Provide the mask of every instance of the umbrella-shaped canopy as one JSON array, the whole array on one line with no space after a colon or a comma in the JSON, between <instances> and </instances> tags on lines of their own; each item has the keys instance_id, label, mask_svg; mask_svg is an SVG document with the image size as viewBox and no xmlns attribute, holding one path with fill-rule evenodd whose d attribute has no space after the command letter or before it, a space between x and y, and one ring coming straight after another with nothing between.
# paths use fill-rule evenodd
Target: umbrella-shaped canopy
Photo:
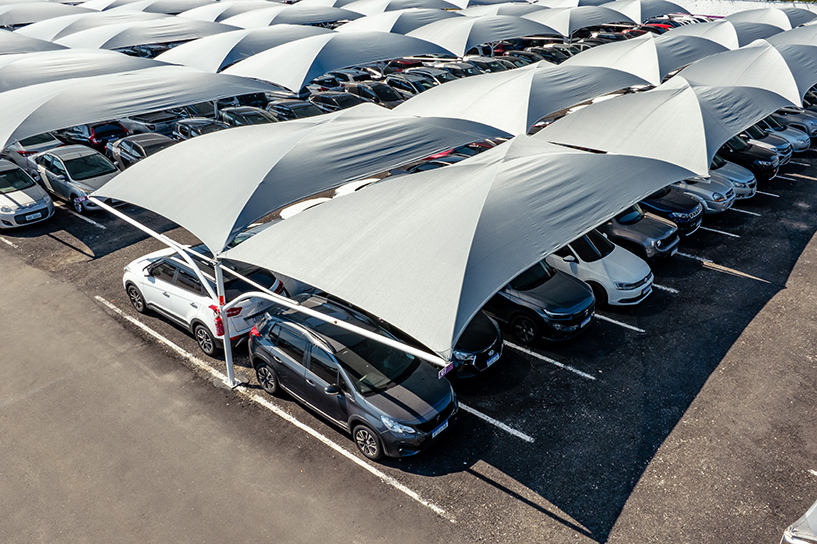
<instances>
[{"instance_id":1,"label":"umbrella-shaped canopy","mask_svg":"<svg viewBox=\"0 0 817 544\"><path fill-rule=\"evenodd\" d=\"M40 2L44 0L0 0L0 5L17 4L32 2ZM45 0L51 2L67 4L74 4L74 2L70 0Z\"/></svg>"},{"instance_id":2,"label":"umbrella-shaped canopy","mask_svg":"<svg viewBox=\"0 0 817 544\"><path fill-rule=\"evenodd\" d=\"M817 45L817 25L809 25L796 28L791 30L779 33L767 39L768 42L776 46L786 44Z\"/></svg>"},{"instance_id":3,"label":"umbrella-shaped canopy","mask_svg":"<svg viewBox=\"0 0 817 544\"><path fill-rule=\"evenodd\" d=\"M101 0L100 9L109 10L114 10L120 12L148 12L175 15L194 8L213 3L216 0L114 0L112 3L107 0ZM84 4L91 8L93 0Z\"/></svg>"},{"instance_id":4,"label":"umbrella-shaped canopy","mask_svg":"<svg viewBox=\"0 0 817 544\"><path fill-rule=\"evenodd\" d=\"M634 74L652 85L659 85L662 79L659 68L659 60L656 45L651 36L647 35L626 41L614 42L595 47L572 57L564 61L563 65L611 67Z\"/></svg>"},{"instance_id":5,"label":"umbrella-shaped canopy","mask_svg":"<svg viewBox=\"0 0 817 544\"><path fill-rule=\"evenodd\" d=\"M268 84L247 79L207 73L187 67L164 65L159 67L87 77L61 80L27 86L0 93L0 107L5 113L0 119L0 148L11 142L48 131L75 125L112 119L229 96L277 90Z\"/></svg>"},{"instance_id":6,"label":"umbrella-shaped canopy","mask_svg":"<svg viewBox=\"0 0 817 544\"><path fill-rule=\"evenodd\" d=\"M751 43L759 39L766 39L784 31L778 26L763 23L739 21L726 21L734 26L739 40L739 46L742 47Z\"/></svg>"},{"instance_id":7,"label":"umbrella-shaped canopy","mask_svg":"<svg viewBox=\"0 0 817 544\"><path fill-rule=\"evenodd\" d=\"M415 29L406 35L433 42L458 56L463 56L468 50L480 44L532 35L559 34L556 30L546 25L520 17L498 15L500 16L468 17L454 18L441 20Z\"/></svg>"},{"instance_id":8,"label":"umbrella-shaped canopy","mask_svg":"<svg viewBox=\"0 0 817 544\"><path fill-rule=\"evenodd\" d=\"M411 8L403 10L389 11L360 18L340 26L335 30L339 32L362 31L374 31L389 32L397 34L406 34L422 26L444 19L462 17L458 12L435 9L425 9Z\"/></svg>"},{"instance_id":9,"label":"umbrella-shaped canopy","mask_svg":"<svg viewBox=\"0 0 817 544\"><path fill-rule=\"evenodd\" d=\"M236 234L258 219L279 208L355 179L375 174L452 147L498 135L507 135L491 127L461 120L404 116L373 104L363 104L353 108L321 116L279 123L242 127L201 136L179 144L134 165L99 190L97 194L133 203L164 216L185 227L216 253L221 252Z\"/></svg>"},{"instance_id":10,"label":"umbrella-shaped canopy","mask_svg":"<svg viewBox=\"0 0 817 544\"><path fill-rule=\"evenodd\" d=\"M539 0L538 4L553 8L570 8L588 6L599 6L609 2L611 0Z\"/></svg>"},{"instance_id":11,"label":"umbrella-shaped canopy","mask_svg":"<svg viewBox=\"0 0 817 544\"><path fill-rule=\"evenodd\" d=\"M12 27L16 26L29 24L61 16L84 13L91 13L92 10L76 6L52 2L29 2L25 3L0 5L0 26Z\"/></svg>"},{"instance_id":12,"label":"umbrella-shaped canopy","mask_svg":"<svg viewBox=\"0 0 817 544\"><path fill-rule=\"evenodd\" d=\"M256 29L245 29L222 33L191 41L173 48L159 55L156 59L165 62L195 67L208 72L217 72L237 62L268 49L303 38L316 35L332 33L332 30L316 26L280 24Z\"/></svg>"},{"instance_id":13,"label":"umbrella-shaped canopy","mask_svg":"<svg viewBox=\"0 0 817 544\"><path fill-rule=\"evenodd\" d=\"M635 22L642 22L652 17L678 13L689 14L687 10L678 4L667 0L618 0L603 4L603 6L620 12L626 15Z\"/></svg>"},{"instance_id":14,"label":"umbrella-shaped canopy","mask_svg":"<svg viewBox=\"0 0 817 544\"><path fill-rule=\"evenodd\" d=\"M570 36L579 29L591 26L613 23L634 22L627 16L618 11L602 6L583 6L572 8L555 8L533 12L523 17L541 23L555 29L563 36Z\"/></svg>"},{"instance_id":15,"label":"umbrella-shaped canopy","mask_svg":"<svg viewBox=\"0 0 817 544\"><path fill-rule=\"evenodd\" d=\"M804 24L812 22L817 18L817 14L813 11L805 9L793 7L778 8L785 13L789 19L792 28L794 28Z\"/></svg>"},{"instance_id":16,"label":"umbrella-shaped canopy","mask_svg":"<svg viewBox=\"0 0 817 544\"><path fill-rule=\"evenodd\" d=\"M234 1L222 1L214 3L210 3L179 13L179 16L197 20L215 22L220 22L230 17L253 10L272 7L277 4L271 0L236 0Z\"/></svg>"},{"instance_id":17,"label":"umbrella-shaped canopy","mask_svg":"<svg viewBox=\"0 0 817 544\"><path fill-rule=\"evenodd\" d=\"M492 4L477 5L461 10L462 15L475 16L508 15L513 16L522 16L526 14L545 9L549 9L547 5L533 4L525 2L504 2Z\"/></svg>"},{"instance_id":18,"label":"umbrella-shaped canopy","mask_svg":"<svg viewBox=\"0 0 817 544\"><path fill-rule=\"evenodd\" d=\"M199 21L177 17L164 17L159 19L129 23L114 24L80 31L57 39L56 43L74 48L85 48L116 49L139 45L167 43L191 40L211 35L239 29L225 24Z\"/></svg>"},{"instance_id":19,"label":"umbrella-shaped canopy","mask_svg":"<svg viewBox=\"0 0 817 544\"><path fill-rule=\"evenodd\" d=\"M660 36L654 38L659 64L659 71L662 79L671 72L711 55L730 50L717 42L701 37L668 32Z\"/></svg>"},{"instance_id":20,"label":"umbrella-shaped canopy","mask_svg":"<svg viewBox=\"0 0 817 544\"><path fill-rule=\"evenodd\" d=\"M66 47L47 41L29 37L6 30L0 29L0 55L20 53L60 50Z\"/></svg>"},{"instance_id":21,"label":"umbrella-shaped canopy","mask_svg":"<svg viewBox=\"0 0 817 544\"><path fill-rule=\"evenodd\" d=\"M450 0L455 4L461 9L466 9L470 7L499 4L503 4L511 2L522 3L528 2L528 0Z\"/></svg>"},{"instance_id":22,"label":"umbrella-shaped canopy","mask_svg":"<svg viewBox=\"0 0 817 544\"><path fill-rule=\"evenodd\" d=\"M281 5L254 10L236 15L223 20L224 24L232 25L243 28L258 28L278 24L314 24L327 23L346 20L353 20L363 16L359 13L346 9L329 7L311 6L297 5Z\"/></svg>"},{"instance_id":23,"label":"umbrella-shaped canopy","mask_svg":"<svg viewBox=\"0 0 817 544\"><path fill-rule=\"evenodd\" d=\"M782 9L778 8L769 8L748 10L740 11L729 15L724 19L734 22L764 23L778 27L783 30L788 30L811 21L817 18L817 14L809 10L790 7Z\"/></svg>"},{"instance_id":24,"label":"umbrella-shaped canopy","mask_svg":"<svg viewBox=\"0 0 817 544\"><path fill-rule=\"evenodd\" d=\"M339 8L344 7L348 4L353 2L356 0L300 0L297 4L304 6L312 6L333 7L337 7Z\"/></svg>"},{"instance_id":25,"label":"umbrella-shaped canopy","mask_svg":"<svg viewBox=\"0 0 817 544\"><path fill-rule=\"evenodd\" d=\"M269 228L225 253L226 257L257 264L312 284L367 310L406 333L446 359L463 330L487 300L520 273L539 260L658 188L688 176L689 172L666 163L635 157L587 153L547 144L522 136L461 163L437 170L387 179L351 194L316 206Z\"/></svg>"},{"instance_id":26,"label":"umbrella-shaped canopy","mask_svg":"<svg viewBox=\"0 0 817 544\"><path fill-rule=\"evenodd\" d=\"M298 91L311 80L329 71L346 67L414 55L435 54L447 54L451 53L439 46L423 40L402 35L379 32L355 32L341 33L336 32L305 38L281 45L252 56L229 67L223 73L250 77L274 82L294 91Z\"/></svg>"},{"instance_id":27,"label":"umbrella-shaped canopy","mask_svg":"<svg viewBox=\"0 0 817 544\"><path fill-rule=\"evenodd\" d=\"M436 9L440 10L453 9L457 9L458 6L445 0L358 0L345 4L344 8L369 16L390 11L396 11L414 8L415 9Z\"/></svg>"},{"instance_id":28,"label":"umbrella-shaped canopy","mask_svg":"<svg viewBox=\"0 0 817 544\"><path fill-rule=\"evenodd\" d=\"M15 31L19 34L43 40L54 41L63 37L80 31L103 26L151 20L166 17L164 14L146 13L91 12L52 18L28 25Z\"/></svg>"},{"instance_id":29,"label":"umbrella-shaped canopy","mask_svg":"<svg viewBox=\"0 0 817 544\"><path fill-rule=\"evenodd\" d=\"M692 36L704 38L715 42L728 49L737 49L740 45L740 39L736 28L731 22L722 20L711 22L686 25L673 29L663 35L676 37L681 36Z\"/></svg>"},{"instance_id":30,"label":"umbrella-shaped canopy","mask_svg":"<svg viewBox=\"0 0 817 544\"><path fill-rule=\"evenodd\" d=\"M764 89L748 87L714 87L692 86L679 75L652 91L625 95L592 105L566 116L537 133L535 137L551 142L616 153L628 154L664 160L683 167L700 175L707 175L712 158L719 148L732 136L789 103L787 99Z\"/></svg>"},{"instance_id":31,"label":"umbrella-shaped canopy","mask_svg":"<svg viewBox=\"0 0 817 544\"><path fill-rule=\"evenodd\" d=\"M499 128L513 134L526 134L539 119L590 99L634 85L647 84L644 80L632 74L611 68L596 66L553 66L543 61L534 65L507 71L492 73L461 79L437 86L411 98L396 108L397 112L422 116L446 116L480 122Z\"/></svg>"},{"instance_id":32,"label":"umbrella-shaped canopy","mask_svg":"<svg viewBox=\"0 0 817 544\"><path fill-rule=\"evenodd\" d=\"M774 45L775 48L785 60L791 69L799 91L798 95L801 100L798 99L797 106L802 105L802 99L807 91L817 83L817 52L817 48L813 45L785 44Z\"/></svg>"}]
</instances>

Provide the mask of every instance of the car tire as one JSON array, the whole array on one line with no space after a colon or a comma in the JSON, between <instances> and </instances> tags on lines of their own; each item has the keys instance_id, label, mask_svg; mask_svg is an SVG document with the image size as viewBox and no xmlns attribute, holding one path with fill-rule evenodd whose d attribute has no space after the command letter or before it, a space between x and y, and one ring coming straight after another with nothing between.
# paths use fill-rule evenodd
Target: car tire
<instances>
[{"instance_id":1,"label":"car tire","mask_svg":"<svg viewBox=\"0 0 817 544\"><path fill-rule=\"evenodd\" d=\"M278 395L279 387L277 375L272 367L267 363L263 361L259 361L255 366L256 377L259 384L264 390L264 391L270 395Z\"/></svg>"},{"instance_id":2,"label":"car tire","mask_svg":"<svg viewBox=\"0 0 817 544\"><path fill-rule=\"evenodd\" d=\"M71 201L72 207L77 213L82 214L83 214L85 210L78 196L74 195L71 196Z\"/></svg>"},{"instance_id":3,"label":"car tire","mask_svg":"<svg viewBox=\"0 0 817 544\"><path fill-rule=\"evenodd\" d=\"M133 284L128 283L126 290L131 303L134 308L138 313L143 314L147 313L147 307L144 298L138 288Z\"/></svg>"},{"instance_id":4,"label":"car tire","mask_svg":"<svg viewBox=\"0 0 817 544\"><path fill-rule=\"evenodd\" d=\"M599 284L592 282L588 282L593 292L594 297L596 301L596 306L600 307L607 306L608 302L606 290Z\"/></svg>"},{"instance_id":5,"label":"car tire","mask_svg":"<svg viewBox=\"0 0 817 544\"><path fill-rule=\"evenodd\" d=\"M199 323L194 328L194 336L202 352L209 356L214 356L218 351L218 349L216 341L209 329L204 325Z\"/></svg>"},{"instance_id":6,"label":"car tire","mask_svg":"<svg viewBox=\"0 0 817 544\"><path fill-rule=\"evenodd\" d=\"M510 323L511 327L511 331L516 340L525 345L529 345L535 342L539 338L540 334L539 327L534 318L525 314L520 314L511 319Z\"/></svg>"},{"instance_id":7,"label":"car tire","mask_svg":"<svg viewBox=\"0 0 817 544\"><path fill-rule=\"evenodd\" d=\"M371 460L376 461L380 459L383 455L383 450L381 441L377 433L365 424L358 424L353 428L352 435L355 444L362 455Z\"/></svg>"}]
</instances>

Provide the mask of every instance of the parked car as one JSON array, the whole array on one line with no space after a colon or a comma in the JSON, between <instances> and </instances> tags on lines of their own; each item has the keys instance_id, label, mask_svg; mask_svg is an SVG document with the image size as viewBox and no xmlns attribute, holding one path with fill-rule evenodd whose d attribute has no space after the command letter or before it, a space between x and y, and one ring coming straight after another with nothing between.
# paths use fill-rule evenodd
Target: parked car
<instances>
[{"instance_id":1,"label":"parked car","mask_svg":"<svg viewBox=\"0 0 817 544\"><path fill-rule=\"evenodd\" d=\"M174 144L176 142L169 137L156 133L145 133L132 135L113 142L109 142L106 147L106 155L110 157L119 169L123 170L135 163L153 154Z\"/></svg>"},{"instance_id":2,"label":"parked car","mask_svg":"<svg viewBox=\"0 0 817 544\"><path fill-rule=\"evenodd\" d=\"M350 93L346 92L340 92L326 91L328 92L315 93L309 96L308 100L313 104L325 112L331 112L352 107L370 101Z\"/></svg>"},{"instance_id":3,"label":"parked car","mask_svg":"<svg viewBox=\"0 0 817 544\"><path fill-rule=\"evenodd\" d=\"M179 109L154 112L132 116L120 119L117 121L126 128L129 134L156 133L170 137L177 121L187 116Z\"/></svg>"},{"instance_id":4,"label":"parked car","mask_svg":"<svg viewBox=\"0 0 817 544\"><path fill-rule=\"evenodd\" d=\"M390 109L395 107L405 100L404 96L388 85L380 82L371 82L369 83L359 83L349 84L345 86L345 90L350 93L373 102Z\"/></svg>"},{"instance_id":5,"label":"parked car","mask_svg":"<svg viewBox=\"0 0 817 544\"><path fill-rule=\"evenodd\" d=\"M652 291L653 275L649 266L645 261L627 250L610 242L599 230L594 229L546 257L546 262L555 269L585 282L592 288L597 307L605 305L635 305L647 298Z\"/></svg>"},{"instance_id":6,"label":"parked car","mask_svg":"<svg viewBox=\"0 0 817 544\"><path fill-rule=\"evenodd\" d=\"M20 167L8 160L0 160L0 229L14 228L41 222L53 216L54 210L53 202L46 192Z\"/></svg>"},{"instance_id":7,"label":"parked car","mask_svg":"<svg viewBox=\"0 0 817 544\"><path fill-rule=\"evenodd\" d=\"M408 173L414 173L432 170L460 162L468 158L466 156L454 154L450 154L431 160L425 160L406 169Z\"/></svg>"},{"instance_id":8,"label":"parked car","mask_svg":"<svg viewBox=\"0 0 817 544\"><path fill-rule=\"evenodd\" d=\"M542 46L538 47L530 47L525 50L535 53L540 56L545 60L554 64L559 64L570 58L570 55L561 50L546 46Z\"/></svg>"},{"instance_id":9,"label":"parked car","mask_svg":"<svg viewBox=\"0 0 817 544\"><path fill-rule=\"evenodd\" d=\"M787 528L784 531L780 544L812 544L817 543L817 501L807 511L804 515Z\"/></svg>"},{"instance_id":10,"label":"parked car","mask_svg":"<svg viewBox=\"0 0 817 544\"><path fill-rule=\"evenodd\" d=\"M493 148L498 144L490 140L484 140L482 141L469 143L458 147L432 155L427 159L436 159L450 155L461 155L467 157L471 157Z\"/></svg>"},{"instance_id":11,"label":"parked car","mask_svg":"<svg viewBox=\"0 0 817 544\"><path fill-rule=\"evenodd\" d=\"M524 58L532 63L538 62L545 59L540 55L531 51L515 50L508 50L504 52L503 56L508 57Z\"/></svg>"},{"instance_id":12,"label":"parked car","mask_svg":"<svg viewBox=\"0 0 817 544\"><path fill-rule=\"evenodd\" d=\"M431 80L433 84L437 85L456 80L457 78L447 71L439 68L427 67L416 67L405 70L405 73L410 74L419 74Z\"/></svg>"},{"instance_id":13,"label":"parked car","mask_svg":"<svg viewBox=\"0 0 817 544\"><path fill-rule=\"evenodd\" d=\"M400 59L394 59L387 62L384 67L383 72L384 76L395 73L401 72L409 68L423 66L423 62L415 59L406 59L402 58Z\"/></svg>"},{"instance_id":14,"label":"parked car","mask_svg":"<svg viewBox=\"0 0 817 544\"><path fill-rule=\"evenodd\" d=\"M120 139L129 134L123 125L117 121L108 121L108 122L80 125L56 131L55 134L58 138L67 144L77 144L91 147L103 154L108 141Z\"/></svg>"},{"instance_id":15,"label":"parked car","mask_svg":"<svg viewBox=\"0 0 817 544\"><path fill-rule=\"evenodd\" d=\"M432 88L435 86L433 82L425 76L418 74L404 71L398 74L391 74L384 79L384 83L394 88L408 98Z\"/></svg>"},{"instance_id":16,"label":"parked car","mask_svg":"<svg viewBox=\"0 0 817 544\"><path fill-rule=\"evenodd\" d=\"M216 114L216 109L214 103L210 102L201 102L199 103L191 104L177 108L170 111L178 111L183 117L198 118L215 118Z\"/></svg>"},{"instance_id":17,"label":"parked car","mask_svg":"<svg viewBox=\"0 0 817 544\"><path fill-rule=\"evenodd\" d=\"M649 260L654 258L674 255L677 251L679 237L676 224L669 220L650 213L645 213L639 205L635 204L598 226L598 230L607 236L610 241L627 249L641 258Z\"/></svg>"},{"instance_id":18,"label":"parked car","mask_svg":"<svg viewBox=\"0 0 817 544\"><path fill-rule=\"evenodd\" d=\"M267 112L279 121L285 121L295 119L305 118L319 115L324 113L321 109L311 103L306 101L290 99L291 100L280 100L270 102L267 106Z\"/></svg>"},{"instance_id":19,"label":"parked car","mask_svg":"<svg viewBox=\"0 0 817 544\"><path fill-rule=\"evenodd\" d=\"M504 56L500 60L509 62L516 68L523 67L532 64L532 61L527 58L522 57L508 56Z\"/></svg>"},{"instance_id":20,"label":"parked car","mask_svg":"<svg viewBox=\"0 0 817 544\"><path fill-rule=\"evenodd\" d=\"M740 133L739 137L751 145L755 145L761 147L774 151L778 154L781 166L787 164L792 158L793 148L786 138L774 134L770 134L756 125L752 125Z\"/></svg>"},{"instance_id":21,"label":"parked car","mask_svg":"<svg viewBox=\"0 0 817 544\"><path fill-rule=\"evenodd\" d=\"M358 450L367 458L378 461L382 456L399 457L414 455L426 449L436 442L454 422L458 411L456 396L449 382L438 378L436 369L419 358L375 341L349 332L329 323L316 321L297 311L275 307L251 330L249 345L250 358L260 385L267 393L275 395L284 390L340 428L349 431ZM307 307L389 338L394 337L364 315L318 295L299 295L293 299Z\"/></svg>"},{"instance_id":22,"label":"parked car","mask_svg":"<svg viewBox=\"0 0 817 544\"><path fill-rule=\"evenodd\" d=\"M94 149L80 145L67 145L28 157L27 171L52 195L69 202L77 213L99 209L97 205L87 199L90 194L104 185L120 172L115 165L106 157Z\"/></svg>"},{"instance_id":23,"label":"parked car","mask_svg":"<svg viewBox=\"0 0 817 544\"><path fill-rule=\"evenodd\" d=\"M311 93L313 92L334 91L342 91L343 89L341 84L336 77L330 74L325 74L312 80L310 83L305 86L305 90Z\"/></svg>"},{"instance_id":24,"label":"parked car","mask_svg":"<svg viewBox=\"0 0 817 544\"><path fill-rule=\"evenodd\" d=\"M817 112L812 109L815 106L813 105L806 109L790 107L785 107L773 114L772 117L784 125L801 130L807 133L812 139L817 138Z\"/></svg>"},{"instance_id":25,"label":"parked car","mask_svg":"<svg viewBox=\"0 0 817 544\"><path fill-rule=\"evenodd\" d=\"M754 174L758 181L768 181L772 179L777 175L780 165L780 159L778 154L771 150L758 146L750 145L742 139L737 136L731 138L719 149L718 154L723 158L731 162L735 163L748 169Z\"/></svg>"},{"instance_id":26,"label":"parked car","mask_svg":"<svg viewBox=\"0 0 817 544\"><path fill-rule=\"evenodd\" d=\"M8 160L25 169L27 165L26 157L44 151L63 145L63 143L49 132L33 136L14 142L0 152L0 158Z\"/></svg>"},{"instance_id":27,"label":"parked car","mask_svg":"<svg viewBox=\"0 0 817 544\"><path fill-rule=\"evenodd\" d=\"M457 78L461 78L474 76L482 74L483 72L470 62L450 62L436 62L432 65L433 67L443 69L447 71Z\"/></svg>"},{"instance_id":28,"label":"parked car","mask_svg":"<svg viewBox=\"0 0 817 544\"><path fill-rule=\"evenodd\" d=\"M542 260L520 274L488 301L483 309L498 320L509 324L514 337L522 344L531 344L540 338L551 340L564 340L574 337L590 324L594 315L595 301L591 287L582 281L555 269Z\"/></svg>"},{"instance_id":29,"label":"parked car","mask_svg":"<svg viewBox=\"0 0 817 544\"><path fill-rule=\"evenodd\" d=\"M207 118L189 118L177 121L172 137L178 141L188 140L194 137L210 133L229 128L225 123Z\"/></svg>"},{"instance_id":30,"label":"parked car","mask_svg":"<svg viewBox=\"0 0 817 544\"><path fill-rule=\"evenodd\" d=\"M219 111L219 120L231 127L272 123L279 120L264 110L259 108L248 106L233 107L225 108Z\"/></svg>"},{"instance_id":31,"label":"parked car","mask_svg":"<svg viewBox=\"0 0 817 544\"><path fill-rule=\"evenodd\" d=\"M676 182L672 185L671 189L698 200L703 207L704 213L709 214L714 214L723 212L729 209L733 205L736 198L736 194L733 185L728 179L718 176L710 176L706 177L700 176Z\"/></svg>"},{"instance_id":32,"label":"parked car","mask_svg":"<svg viewBox=\"0 0 817 544\"><path fill-rule=\"evenodd\" d=\"M152 310L187 329L193 334L201 350L211 357L223 347L224 323L218 308L218 302L208 291L203 282L207 282L212 293L216 293L215 272L209 264L194 253L192 257L200 270L198 274L172 247L154 252L134 260L124 268L123 285L135 310L143 314ZM231 340L243 341L254 324L260 320L273 303L265 299L253 297L226 312ZM244 281L225 273L225 298L228 303L242 294L257 289ZM257 268L246 276L269 290L279 293L283 291L283 285L271 272Z\"/></svg>"},{"instance_id":33,"label":"parked car","mask_svg":"<svg viewBox=\"0 0 817 544\"><path fill-rule=\"evenodd\" d=\"M743 200L753 197L757 191L757 181L753 173L748 169L725 160L716 153L710 166L710 176L714 178L722 178L731 182L735 190L736 200Z\"/></svg>"},{"instance_id":34,"label":"parked car","mask_svg":"<svg viewBox=\"0 0 817 544\"><path fill-rule=\"evenodd\" d=\"M335 78L342 85L356 82L369 81L372 79L371 74L367 71L353 68L351 69L334 70L327 73Z\"/></svg>"},{"instance_id":35,"label":"parked car","mask_svg":"<svg viewBox=\"0 0 817 544\"><path fill-rule=\"evenodd\" d=\"M506 71L510 68L498 59L490 57L466 57L465 60L476 67L478 69L485 73Z\"/></svg>"},{"instance_id":36,"label":"parked car","mask_svg":"<svg viewBox=\"0 0 817 544\"><path fill-rule=\"evenodd\" d=\"M695 198L686 195L681 192L672 191L670 185L654 192L639 202L641 207L676 224L678 228L678 233L683 236L688 236L692 234L700 227L703 217L703 205ZM733 193L730 200L735 200Z\"/></svg>"},{"instance_id":37,"label":"parked car","mask_svg":"<svg viewBox=\"0 0 817 544\"><path fill-rule=\"evenodd\" d=\"M781 136L787 140L792 146L793 153L800 153L808 150L811 144L811 140L808 134L804 131L794 127L788 127L778 121L772 116L768 116L757 123L757 126L769 133Z\"/></svg>"}]
</instances>

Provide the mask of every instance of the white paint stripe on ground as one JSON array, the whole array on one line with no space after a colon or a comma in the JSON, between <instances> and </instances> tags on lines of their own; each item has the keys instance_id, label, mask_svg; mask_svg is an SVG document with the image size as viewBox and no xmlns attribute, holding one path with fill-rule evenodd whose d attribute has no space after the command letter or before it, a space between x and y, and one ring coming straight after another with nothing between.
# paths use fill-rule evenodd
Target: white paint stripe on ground
<instances>
[{"instance_id":1,"label":"white paint stripe on ground","mask_svg":"<svg viewBox=\"0 0 817 544\"><path fill-rule=\"evenodd\" d=\"M729 208L733 211L750 215L758 217L761 217L761 214L754 212L749 211L736 208L732 207L734 208Z\"/></svg>"},{"instance_id":2,"label":"white paint stripe on ground","mask_svg":"<svg viewBox=\"0 0 817 544\"><path fill-rule=\"evenodd\" d=\"M766 283L771 283L771 282L734 269L717 264L708 259L684 253L677 251L677 255L700 261L706 269L707 268L723 272L733 275Z\"/></svg>"},{"instance_id":3,"label":"white paint stripe on ground","mask_svg":"<svg viewBox=\"0 0 817 544\"><path fill-rule=\"evenodd\" d=\"M703 230L724 235L735 238L740 238L740 236L735 234L719 230L701 226L700 229Z\"/></svg>"},{"instance_id":4,"label":"white paint stripe on ground","mask_svg":"<svg viewBox=\"0 0 817 544\"><path fill-rule=\"evenodd\" d=\"M800 166L811 166L810 164L806 163L791 161L790 160L789 164Z\"/></svg>"},{"instance_id":5,"label":"white paint stripe on ground","mask_svg":"<svg viewBox=\"0 0 817 544\"><path fill-rule=\"evenodd\" d=\"M808 471L812 474L812 475L817 476L817 471L813 470Z\"/></svg>"},{"instance_id":6,"label":"white paint stripe on ground","mask_svg":"<svg viewBox=\"0 0 817 544\"><path fill-rule=\"evenodd\" d=\"M813 181L817 181L817 178L800 174L793 173L789 173L789 175L793 177L800 178Z\"/></svg>"},{"instance_id":7,"label":"white paint stripe on ground","mask_svg":"<svg viewBox=\"0 0 817 544\"><path fill-rule=\"evenodd\" d=\"M653 283L653 287L657 289L661 290L674 294L679 294L679 291L673 288Z\"/></svg>"},{"instance_id":8,"label":"white paint stripe on ground","mask_svg":"<svg viewBox=\"0 0 817 544\"><path fill-rule=\"evenodd\" d=\"M1 241L15 249L19 249L19 246L18 246L9 240L6 239L2 237L0 237L0 241Z\"/></svg>"},{"instance_id":9,"label":"white paint stripe on ground","mask_svg":"<svg viewBox=\"0 0 817 544\"><path fill-rule=\"evenodd\" d=\"M105 226L87 217L58 203L56 203L56 206L61 208L79 218L101 229L106 230Z\"/></svg>"},{"instance_id":10,"label":"white paint stripe on ground","mask_svg":"<svg viewBox=\"0 0 817 544\"><path fill-rule=\"evenodd\" d=\"M472 414L481 419L527 442L533 443L535 439L497 420L462 403L458 406L465 411Z\"/></svg>"},{"instance_id":11,"label":"white paint stripe on ground","mask_svg":"<svg viewBox=\"0 0 817 544\"><path fill-rule=\"evenodd\" d=\"M776 176L777 179L781 179L787 181L796 181L795 179L781 175Z\"/></svg>"},{"instance_id":12,"label":"white paint stripe on ground","mask_svg":"<svg viewBox=\"0 0 817 544\"><path fill-rule=\"evenodd\" d=\"M566 370L567 370L583 377L595 381L595 377L577 369L569 365L566 365L562 363L526 348L519 346L508 341L504 341L504 345L516 350L522 352Z\"/></svg>"},{"instance_id":13,"label":"white paint stripe on ground","mask_svg":"<svg viewBox=\"0 0 817 544\"><path fill-rule=\"evenodd\" d=\"M781 196L776 194L760 191L758 189L757 194L761 194L767 196L778 198Z\"/></svg>"},{"instance_id":14,"label":"white paint stripe on ground","mask_svg":"<svg viewBox=\"0 0 817 544\"><path fill-rule=\"evenodd\" d=\"M613 319L600 314L598 312L595 314L597 318L610 323L615 324L622 327L636 332L645 333L646 331L642 329L636 327Z\"/></svg>"},{"instance_id":15,"label":"white paint stripe on ground","mask_svg":"<svg viewBox=\"0 0 817 544\"><path fill-rule=\"evenodd\" d=\"M676 254L681 256L684 257L700 261L701 262L709 262L711 263L712 261L708 259L696 256L684 253L679 251Z\"/></svg>"},{"instance_id":16,"label":"white paint stripe on ground","mask_svg":"<svg viewBox=\"0 0 817 544\"><path fill-rule=\"evenodd\" d=\"M447 515L445 510L431 502L424 499L418 494L395 479L379 470L307 425L301 422L268 400L242 386L238 386L234 389L244 397L263 406L282 418L306 432L356 464L376 476L382 481L407 495L414 500L426 507L455 524L455 519ZM120 316L138 327L175 351L196 366L227 384L227 376L213 368L138 320L125 314L122 310L100 296L95 296L96 300Z\"/></svg>"}]
</instances>

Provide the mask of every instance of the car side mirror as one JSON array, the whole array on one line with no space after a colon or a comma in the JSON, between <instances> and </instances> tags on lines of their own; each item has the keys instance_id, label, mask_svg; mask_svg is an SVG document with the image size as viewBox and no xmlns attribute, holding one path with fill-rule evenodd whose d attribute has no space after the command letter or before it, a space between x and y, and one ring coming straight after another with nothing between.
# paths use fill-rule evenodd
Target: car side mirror
<instances>
[{"instance_id":1,"label":"car side mirror","mask_svg":"<svg viewBox=\"0 0 817 544\"><path fill-rule=\"evenodd\" d=\"M151 268L148 272L150 276L154 277L158 277L160 274L158 267L153 267L155 268Z\"/></svg>"},{"instance_id":2,"label":"car side mirror","mask_svg":"<svg viewBox=\"0 0 817 544\"><path fill-rule=\"evenodd\" d=\"M339 386L335 384L331 384L325 388L325 393L328 395L337 395L341 393L341 390Z\"/></svg>"},{"instance_id":3,"label":"car side mirror","mask_svg":"<svg viewBox=\"0 0 817 544\"><path fill-rule=\"evenodd\" d=\"M570 263L571 262L576 262L576 260L574 256L572 255L568 255L563 257L563 261L566 262Z\"/></svg>"}]
</instances>

